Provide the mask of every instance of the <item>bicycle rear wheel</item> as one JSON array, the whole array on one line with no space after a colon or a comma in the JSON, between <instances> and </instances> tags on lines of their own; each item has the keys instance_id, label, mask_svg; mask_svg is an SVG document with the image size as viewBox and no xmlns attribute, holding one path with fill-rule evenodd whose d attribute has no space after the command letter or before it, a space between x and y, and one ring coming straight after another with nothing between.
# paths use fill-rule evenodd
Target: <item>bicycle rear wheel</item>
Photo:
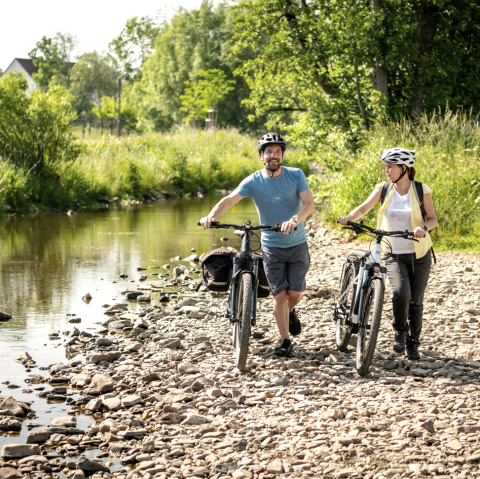
<instances>
[{"instance_id":1,"label":"bicycle rear wheel","mask_svg":"<svg viewBox=\"0 0 480 479\"><path fill-rule=\"evenodd\" d=\"M239 289L237 307L237 317L239 321L233 324L236 329L235 344L236 352L236 367L240 370L245 370L248 355L249 343L251 328L252 294L252 278L250 274L243 274L238 284Z\"/></svg>"},{"instance_id":2,"label":"bicycle rear wheel","mask_svg":"<svg viewBox=\"0 0 480 479\"><path fill-rule=\"evenodd\" d=\"M351 329L347 323L348 316L352 305L353 287L351 287L349 291L341 301L338 301L335 307L336 323L336 343L337 347L340 351L344 351L347 349L352 334ZM346 291L354 280L354 272L352 264L348 264L344 271L343 277L341 283L340 296Z\"/></svg>"},{"instance_id":3,"label":"bicycle rear wheel","mask_svg":"<svg viewBox=\"0 0 480 479\"><path fill-rule=\"evenodd\" d=\"M359 328L357 343L356 368L359 375L363 376L367 374L373 358L380 326L383 306L384 290L384 285L382 281L378 280L372 280L365 292L362 315L362 324Z\"/></svg>"}]
</instances>

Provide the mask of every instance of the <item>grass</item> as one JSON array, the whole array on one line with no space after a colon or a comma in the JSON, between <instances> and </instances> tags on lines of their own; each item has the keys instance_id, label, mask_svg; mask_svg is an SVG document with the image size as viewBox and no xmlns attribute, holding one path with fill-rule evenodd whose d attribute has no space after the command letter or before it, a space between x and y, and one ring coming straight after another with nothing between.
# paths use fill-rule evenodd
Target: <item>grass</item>
<instances>
[{"instance_id":1,"label":"grass","mask_svg":"<svg viewBox=\"0 0 480 479\"><path fill-rule=\"evenodd\" d=\"M478 239L480 234L480 127L467 114L447 112L443 115L423 115L414 124L407 120L376 125L374 129L366 135L363 147L354 155L344 152L339 152L339 163L347 158L345 168L340 172L327 174L314 180L313 185L317 200L325 204L324 219L334 225L338 216L347 214L355 207L364 201L379 182L386 181L383 164L377 161L383 151L391 147L400 146L417 151L416 179L430 186L433 190L433 199L439 224L432 234L435 250L456 249L480 252L480 243ZM369 225L376 224L377 207L364 218Z\"/></svg>"},{"instance_id":2,"label":"grass","mask_svg":"<svg viewBox=\"0 0 480 479\"><path fill-rule=\"evenodd\" d=\"M170 196L194 195L198 193L212 193L218 190L231 189L237 186L241 180L262 167L257 151L257 139L241 134L235 130L219 130L212 132L180 128L170 133L158 133L139 136L133 135L119 138L107 136L84 139L85 149L75 164L54 178L40 180L29 176L25 170L13 168L10 164L0 161L0 206L8 205L14 209L39 208L59 209L84 207L94 207L98 198L140 198L163 195ZM300 152L294 149L287 152L284 164L301 168L308 174L308 162L300 159Z\"/></svg>"}]
</instances>

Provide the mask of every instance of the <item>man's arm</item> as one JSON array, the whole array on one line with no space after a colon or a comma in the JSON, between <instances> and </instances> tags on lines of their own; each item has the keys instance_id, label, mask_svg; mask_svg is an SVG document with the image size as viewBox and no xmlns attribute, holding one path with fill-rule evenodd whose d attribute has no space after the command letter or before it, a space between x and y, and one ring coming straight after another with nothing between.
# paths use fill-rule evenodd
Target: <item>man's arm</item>
<instances>
[{"instance_id":1,"label":"man's arm","mask_svg":"<svg viewBox=\"0 0 480 479\"><path fill-rule=\"evenodd\" d=\"M312 191L309 189L301 192L299 196L303 204L301 208L296 215L299 223L305 220L310 214L314 212L315 206ZM281 231L288 235L298 225L290 219L289 221L285 221L282 225Z\"/></svg>"},{"instance_id":2,"label":"man's arm","mask_svg":"<svg viewBox=\"0 0 480 479\"><path fill-rule=\"evenodd\" d=\"M204 229L209 229L212 222L214 222L233 206L237 203L243 198L240 194L234 192L229 195L221 199L215 206L211 211L207 217L201 218L200 222Z\"/></svg>"}]
</instances>

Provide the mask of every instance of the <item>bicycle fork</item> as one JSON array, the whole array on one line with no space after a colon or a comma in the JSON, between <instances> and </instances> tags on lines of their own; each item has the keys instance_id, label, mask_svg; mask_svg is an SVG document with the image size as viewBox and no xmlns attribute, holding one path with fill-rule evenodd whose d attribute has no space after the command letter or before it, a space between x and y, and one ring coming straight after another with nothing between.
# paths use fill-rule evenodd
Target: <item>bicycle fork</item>
<instances>
[{"instance_id":1,"label":"bicycle fork","mask_svg":"<svg viewBox=\"0 0 480 479\"><path fill-rule=\"evenodd\" d=\"M250 316L252 326L256 325L257 302L258 280L258 267L259 259L253 259L253 272L248 270L239 270L238 265L238 258L234 256L233 263L234 263L232 281L231 298L230 311L227 311L226 317L230 319L231 324L241 321L237 316L237 291L238 283L241 279L243 274L248 274L252 275L252 283L253 287L252 296L252 308Z\"/></svg>"}]
</instances>

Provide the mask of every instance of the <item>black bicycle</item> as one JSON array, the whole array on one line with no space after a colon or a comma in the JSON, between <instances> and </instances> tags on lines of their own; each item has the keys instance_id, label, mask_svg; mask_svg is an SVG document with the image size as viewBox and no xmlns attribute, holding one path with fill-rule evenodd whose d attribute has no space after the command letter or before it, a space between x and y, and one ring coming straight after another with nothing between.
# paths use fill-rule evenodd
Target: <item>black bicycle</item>
<instances>
[{"instance_id":1,"label":"black bicycle","mask_svg":"<svg viewBox=\"0 0 480 479\"><path fill-rule=\"evenodd\" d=\"M253 232L260 230L281 231L281 226L277 224L272 226L252 226L250 221L245 221L245 225L226 224L215 222L211 223L211 228L235 229L235 234L241 237L242 241L240 252L233 259L233 273L229 298L225 317L229 319L232 326L232 343L235 349L236 367L240 370L245 370L251 333L251 327L256 325L258 286L258 277L260 254L254 255L253 252L261 249L260 241L258 248L252 249L251 244L252 237L257 235Z\"/></svg>"},{"instance_id":2,"label":"black bicycle","mask_svg":"<svg viewBox=\"0 0 480 479\"><path fill-rule=\"evenodd\" d=\"M343 229L353 230L356 234L365 233L374 235L376 240L372 250L354 249L348 256L343 266L339 284L339 294L332 318L336 324L336 346L341 351L345 351L349 345L352 334L357 334L356 363L356 370L361 377L367 374L373 357L382 315L386 268L381 265L381 244L385 237L400 237L416 241L413 237L414 233L407 231L386 231L374 229L365 225L361 221L357 223L349 222Z\"/></svg>"}]
</instances>

